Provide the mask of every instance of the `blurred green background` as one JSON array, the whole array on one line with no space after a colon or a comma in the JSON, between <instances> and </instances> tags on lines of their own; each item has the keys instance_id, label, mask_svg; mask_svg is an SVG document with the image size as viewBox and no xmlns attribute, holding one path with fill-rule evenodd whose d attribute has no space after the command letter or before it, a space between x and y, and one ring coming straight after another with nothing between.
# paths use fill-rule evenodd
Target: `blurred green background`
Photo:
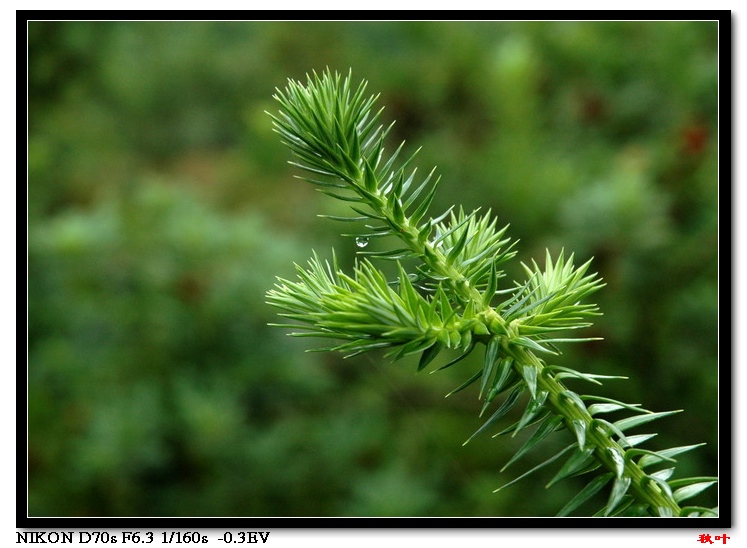
<instances>
[{"instance_id":1,"label":"blurred green background","mask_svg":"<svg viewBox=\"0 0 747 548\"><path fill-rule=\"evenodd\" d=\"M624 399L657 411L684 408L685 412L649 426L659 432L650 449L705 442L709 445L680 459L678 475L717 475L717 226L717 22L42 22L28 23L29 71L29 516L542 516L555 514L586 482L567 480L546 491L551 469L497 494L491 491L564 446L565 431L502 474L499 470L522 440L484 435L460 446L481 423L475 389L443 398L479 367L479 357L431 376L406 360L392 364L376 354L345 360L339 355L303 352L318 341L286 337L287 330L266 326L278 317L263 301L276 276L293 276L293 262L304 264L313 249L329 258L333 246L347 267L354 261L355 243L338 235L340 225L315 218L344 208L300 181L264 110L276 111L272 94L288 80L328 68L368 80L370 93L380 93L384 121L397 120L388 143L423 147L416 164L424 171L437 164L442 180L433 213L453 204L491 209L519 243L519 260L543 260L545 249L574 251L580 262L590 258L608 284L596 298L604 313L589 334L605 340L567 349L559 362L585 371L630 376L600 388L571 384L573 389ZM694 502L716 505L716 491ZM601 500L579 512L595 512Z\"/></svg>"}]
</instances>

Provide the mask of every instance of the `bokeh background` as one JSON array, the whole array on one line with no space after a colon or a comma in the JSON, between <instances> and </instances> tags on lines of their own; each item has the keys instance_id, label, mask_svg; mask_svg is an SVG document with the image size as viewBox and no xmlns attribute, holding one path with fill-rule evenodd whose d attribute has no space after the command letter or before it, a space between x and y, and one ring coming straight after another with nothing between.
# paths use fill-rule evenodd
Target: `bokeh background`
<instances>
[{"instance_id":1,"label":"bokeh background","mask_svg":"<svg viewBox=\"0 0 747 548\"><path fill-rule=\"evenodd\" d=\"M335 354L305 353L316 341L286 337L287 330L266 326L277 318L263 298L277 276L293 276L293 262L304 264L313 249L328 258L334 246L344 265L352 264L356 247L337 224L315 218L344 208L300 181L265 112L277 110L271 95L289 79L328 68L368 80L371 93L380 93L384 121L396 120L389 145L424 146L416 164L426 171L436 164L443 179L433 212L454 204L491 209L519 243L519 260L543 260L544 249L573 251L581 262L590 257L608 285L596 297L604 313L589 334L605 340L566 349L559 362L589 372L629 376L630 380L572 388L642 404L651 410L685 410L638 432L659 431L649 449L708 442L705 447L679 458L679 475L717 475L718 381L717 22L47 22L29 22L29 227L28 512L30 516L551 516L585 484L583 478L544 488L554 471L547 469L498 494L491 491L565 446L562 432L503 473L499 470L522 440L484 435L461 445L481 424L476 389L443 398L479 367L479 356L436 374L416 373L415 361L389 362L376 353L346 360ZM715 490L694 502L716 505ZM592 513L604 502L603 497L579 512Z\"/></svg>"}]
</instances>

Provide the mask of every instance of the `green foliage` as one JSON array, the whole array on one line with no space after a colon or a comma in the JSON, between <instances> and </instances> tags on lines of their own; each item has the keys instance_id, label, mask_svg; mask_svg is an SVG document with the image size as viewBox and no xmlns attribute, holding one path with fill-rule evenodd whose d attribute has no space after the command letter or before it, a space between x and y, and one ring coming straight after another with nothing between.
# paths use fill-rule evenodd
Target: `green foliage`
<instances>
[{"instance_id":1,"label":"green foliage","mask_svg":"<svg viewBox=\"0 0 747 548\"><path fill-rule=\"evenodd\" d=\"M288 442L282 428L285 401L308 407L308 396L329 390L331 381L304 360L288 358L272 348L281 344L263 325L269 318L250 312L261 304L252 299L270 279L270 272L245 267L252 262L281 268L297 250L292 242L275 237L273 247L263 245L272 234L263 219L252 214L231 219L217 216L192 196L158 181L145 181L129 188L126 197L109 201L90 212L72 212L30 232L31 305L29 379L31 385L29 453L31 515L69 515L67 492L73 496L75 512L87 515L127 515L137 508L148 515L240 515L264 511L252 506L281 489L279 484L253 482L249 470L270 470L279 463L271 446ZM278 499L274 512L295 511L292 497ZM331 465L320 438L317 459ZM259 386L274 388L275 397L269 400ZM299 470L288 477L300 482L307 472ZM234 491L241 492L246 503L236 506ZM276 429L260 426L272 417L277 423Z\"/></svg>"},{"instance_id":2,"label":"green foliage","mask_svg":"<svg viewBox=\"0 0 747 548\"><path fill-rule=\"evenodd\" d=\"M386 159L383 143L392 126L375 125L380 113L371 111L377 97L365 97L365 82L353 90L350 78L326 72L308 77L306 85L290 80L285 91L275 96L282 110L273 119L275 129L298 159L297 166L315 176L304 178L328 195L351 204L357 217L332 216L333 220L366 224L363 238L388 236L400 240L401 249L366 255L396 261L399 276L392 281L367 258L357 263L352 278L341 271L336 261L323 263L315 254L306 270L298 268L298 282L281 280L267 295L269 303L283 310L283 316L300 322L308 331L292 334L346 341L327 350L351 351L350 356L386 347L394 359L421 352L419 371L431 363L442 349L460 350L461 358L482 343L485 347L483 368L456 390L480 380L480 396L486 394L483 413L498 394L512 390L478 432L492 425L517 403L522 392L528 392L528 402L518 421L497 434L516 434L530 425L538 426L506 467L554 431L568 429L572 441L558 453L496 490L502 489L568 454L568 459L548 485L571 476L599 471L573 500L561 509L561 515L570 512L611 481L608 501L597 515L660 516L717 515L717 510L679 505L717 482L715 478L670 479L673 470L644 472L651 464L676 462L670 457L697 447L693 445L656 451L638 448L649 436L628 437L624 431L672 414L656 413L609 398L587 407L585 401L598 401L599 397L579 394L567 388L561 379L571 376L598 382L596 377L545 361L559 354L559 343L594 340L567 335L567 331L590 327L589 319L599 314L596 305L581 302L603 286L595 274L587 274L590 261L578 267L561 252L555 261L547 250L545 267L523 265L527 280L504 289L498 288L499 266L516 255L488 215L477 217L478 212L453 214L450 209L436 218L426 216L435 195L436 183L429 185L433 172L417 184L414 169L408 171L413 155L397 164L402 144ZM612 422L595 415L623 411L635 414ZM403 265L405 260L416 263L408 273ZM497 305L490 304L503 294L509 296Z\"/></svg>"}]
</instances>

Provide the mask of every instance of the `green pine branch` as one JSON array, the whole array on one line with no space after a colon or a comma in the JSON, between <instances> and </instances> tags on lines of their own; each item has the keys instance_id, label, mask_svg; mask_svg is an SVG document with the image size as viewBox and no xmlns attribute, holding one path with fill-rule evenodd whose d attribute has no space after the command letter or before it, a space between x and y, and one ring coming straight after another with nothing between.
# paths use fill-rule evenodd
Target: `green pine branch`
<instances>
[{"instance_id":1,"label":"green pine branch","mask_svg":"<svg viewBox=\"0 0 747 548\"><path fill-rule=\"evenodd\" d=\"M631 404L569 390L562 382L570 377L601 385L600 379L621 378L589 374L547 362L559 353L558 345L594 340L576 335L577 330L589 327L599 308L584 301L605 284L589 270L590 261L576 267L572 257L546 255L544 266L522 264L527 279L502 288L502 264L516 256L515 246L491 214L450 209L434 217L429 214L438 183L433 170L421 179L411 165L415 155L402 159L403 144L387 155L383 144L392 126L378 124L381 110L373 111L378 96L367 96L365 81L354 89L350 78L328 72L311 76L305 85L292 80L274 96L281 106L278 114L272 116L274 128L298 160L292 163L308 174L302 178L329 196L350 203L350 216L326 216L337 221L363 224L362 239L393 237L401 244L390 252L363 252L351 275L342 272L334 258L331 263L312 256L306 268L297 266L297 281L281 280L267 294L267 301L282 311L280 315L293 322L273 325L302 329L291 335L327 338L335 342L328 349L355 355L374 349L385 349L392 360L420 353L419 370L428 366L445 348L459 351L459 356L440 368L451 367L479 347L484 348L483 367L454 392L478 382L483 414L497 407L474 436L493 426L528 394L528 401L520 419L497 434L515 434L530 426L536 429L504 469L556 431L565 429L571 433L569 445L546 461L504 485L498 491L556 461L565 459L547 487L567 477L588 474L590 483L558 513L562 516L573 512L604 487L609 491L608 501L597 515L714 516L718 510L680 504L718 482L714 477L673 479L675 456L698 445L654 451L639 447L655 435L628 435L625 431L675 413L655 413ZM399 275L390 281L372 260L396 261ZM617 411L630 412L630 416L610 423L603 415ZM405 258L417 264L409 273L402 265Z\"/></svg>"}]
</instances>

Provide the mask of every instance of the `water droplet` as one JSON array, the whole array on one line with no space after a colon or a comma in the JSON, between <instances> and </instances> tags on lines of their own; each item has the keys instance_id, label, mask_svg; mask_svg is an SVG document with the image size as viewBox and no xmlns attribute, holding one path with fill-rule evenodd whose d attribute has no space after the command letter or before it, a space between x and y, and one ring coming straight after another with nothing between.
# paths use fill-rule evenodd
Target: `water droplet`
<instances>
[{"instance_id":1,"label":"water droplet","mask_svg":"<svg viewBox=\"0 0 747 548\"><path fill-rule=\"evenodd\" d=\"M369 238L365 237L356 237L355 242L357 247L360 248L364 248L368 245L369 241Z\"/></svg>"}]
</instances>

